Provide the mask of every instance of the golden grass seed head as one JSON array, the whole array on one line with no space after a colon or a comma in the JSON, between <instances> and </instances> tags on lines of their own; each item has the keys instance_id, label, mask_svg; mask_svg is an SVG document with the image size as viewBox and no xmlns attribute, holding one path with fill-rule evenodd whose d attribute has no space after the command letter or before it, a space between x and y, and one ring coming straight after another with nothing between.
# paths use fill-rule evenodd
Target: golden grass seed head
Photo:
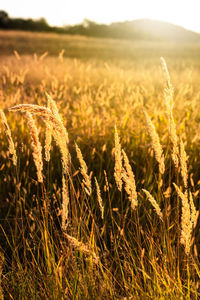
<instances>
[{"instance_id":1,"label":"golden grass seed head","mask_svg":"<svg viewBox=\"0 0 200 300\"><path fill-rule=\"evenodd\" d=\"M46 122L45 138L45 147L44 145L45 151L45 159L48 163L50 160L50 153L52 138L52 131L53 129L50 123Z\"/></svg>"},{"instance_id":2,"label":"golden grass seed head","mask_svg":"<svg viewBox=\"0 0 200 300\"><path fill-rule=\"evenodd\" d=\"M53 114L49 108L41 106L29 104L20 104L18 105L10 108L9 110L14 112L19 111L24 112L28 112L32 114L39 115L42 119L48 125L53 127L53 131L52 134L60 150L62 157L62 162L64 173L67 174L69 165L69 153L67 145L69 141L68 139L68 135L66 129L63 124L60 120L60 118L58 118Z\"/></svg>"},{"instance_id":3,"label":"golden grass seed head","mask_svg":"<svg viewBox=\"0 0 200 300\"><path fill-rule=\"evenodd\" d=\"M81 167L80 170L83 177L83 182L85 189L86 193L89 195L91 195L92 190L91 185L91 180L88 174L88 169L86 164L84 160L80 149L76 143L75 145L76 151L79 162Z\"/></svg>"},{"instance_id":4,"label":"golden grass seed head","mask_svg":"<svg viewBox=\"0 0 200 300\"><path fill-rule=\"evenodd\" d=\"M199 212L196 208L194 204L193 197L191 192L189 192L189 199L191 211L191 219L193 226L194 229L196 227L199 214Z\"/></svg>"},{"instance_id":5,"label":"golden grass seed head","mask_svg":"<svg viewBox=\"0 0 200 300\"><path fill-rule=\"evenodd\" d=\"M61 117L58 110L56 103L48 93L46 91L46 95L48 100L48 108L50 109L52 113L55 117L60 123L61 128L62 126L62 131L65 135L65 136L67 143L69 142L68 133L64 125Z\"/></svg>"},{"instance_id":6,"label":"golden grass seed head","mask_svg":"<svg viewBox=\"0 0 200 300\"><path fill-rule=\"evenodd\" d=\"M125 184L125 189L128 195L129 199L131 203L131 206L133 210L137 207L138 203L137 198L137 193L136 188L135 177L129 162L129 160L124 150L122 150L122 153L124 161L124 166L125 168L123 170L123 180Z\"/></svg>"},{"instance_id":7,"label":"golden grass seed head","mask_svg":"<svg viewBox=\"0 0 200 300\"><path fill-rule=\"evenodd\" d=\"M147 190L143 189L142 189L143 191L146 195L148 199L154 208L158 216L160 217L161 221L163 221L163 215L159 206L157 202L154 198Z\"/></svg>"},{"instance_id":8,"label":"golden grass seed head","mask_svg":"<svg viewBox=\"0 0 200 300\"><path fill-rule=\"evenodd\" d=\"M78 241L79 240L66 233L64 233L64 235L68 240L71 245L75 248L87 255L92 256L96 264L99 262L99 259L95 252L89 249L88 245L82 242Z\"/></svg>"},{"instance_id":9,"label":"golden grass seed head","mask_svg":"<svg viewBox=\"0 0 200 300\"><path fill-rule=\"evenodd\" d=\"M146 120L148 132L151 138L151 141L152 147L155 153L155 157L159 165L159 172L164 175L165 169L164 157L162 147L160 143L159 137L156 131L155 127L150 118L147 112L145 110L144 113Z\"/></svg>"},{"instance_id":10,"label":"golden grass seed head","mask_svg":"<svg viewBox=\"0 0 200 300\"><path fill-rule=\"evenodd\" d=\"M69 194L68 187L65 176L64 174L62 177L62 208L61 212L62 222L62 229L65 230L67 229L67 225L69 210L68 212L69 198Z\"/></svg>"},{"instance_id":11,"label":"golden grass seed head","mask_svg":"<svg viewBox=\"0 0 200 300\"><path fill-rule=\"evenodd\" d=\"M101 213L101 217L103 221L104 218L104 211L103 200L102 200L100 188L97 180L95 176L94 180L95 179L96 190L97 194L97 198L99 205Z\"/></svg>"},{"instance_id":12,"label":"golden grass seed head","mask_svg":"<svg viewBox=\"0 0 200 300\"><path fill-rule=\"evenodd\" d=\"M168 90L169 89L172 89L172 86L170 77L166 61L165 60L162 56L160 59L162 68L163 69L163 73L164 73L167 85Z\"/></svg>"},{"instance_id":13,"label":"golden grass seed head","mask_svg":"<svg viewBox=\"0 0 200 300\"><path fill-rule=\"evenodd\" d=\"M42 183L43 181L43 173L42 175L43 168L42 151L42 147L40 143L39 138L38 131L34 120L31 113L30 112L26 112L26 116L28 121L28 125L31 137L31 145L33 152L33 157L37 172L38 182Z\"/></svg>"},{"instance_id":14,"label":"golden grass seed head","mask_svg":"<svg viewBox=\"0 0 200 300\"><path fill-rule=\"evenodd\" d=\"M12 160L14 165L17 166L17 157L15 148L11 133L10 127L9 126L5 115L3 111L0 108L0 116L1 120L4 125L5 129L5 133L8 141L9 147L9 152L12 156Z\"/></svg>"},{"instance_id":15,"label":"golden grass seed head","mask_svg":"<svg viewBox=\"0 0 200 300\"><path fill-rule=\"evenodd\" d=\"M187 190L186 193L183 193L178 186L174 183L173 184L179 197L181 198L182 202L182 207L181 226L181 236L180 241L184 246L186 255L188 255L190 253L192 234L192 225L191 216L190 207L187 195Z\"/></svg>"},{"instance_id":16,"label":"golden grass seed head","mask_svg":"<svg viewBox=\"0 0 200 300\"><path fill-rule=\"evenodd\" d=\"M187 156L186 154L184 145L182 139L180 142L180 159L181 173L185 189L186 188L188 187L188 175L187 160Z\"/></svg>"}]
</instances>

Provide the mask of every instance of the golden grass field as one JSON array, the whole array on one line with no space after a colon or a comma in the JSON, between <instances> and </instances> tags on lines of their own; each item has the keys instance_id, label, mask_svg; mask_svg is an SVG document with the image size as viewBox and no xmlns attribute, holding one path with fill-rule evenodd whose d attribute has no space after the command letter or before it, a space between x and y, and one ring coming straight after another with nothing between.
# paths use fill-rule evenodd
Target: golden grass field
<instances>
[{"instance_id":1,"label":"golden grass field","mask_svg":"<svg viewBox=\"0 0 200 300\"><path fill-rule=\"evenodd\" d=\"M0 214L0 299L200 299L200 264L199 259L200 243L198 211L199 207L200 175L200 124L200 45L169 45L46 34L0 31L0 106L1 111L0 152L0 192L1 207ZM160 60L161 55L166 59L167 67ZM14 161L16 151L17 162ZM50 148L50 161L48 157Z\"/></svg>"}]
</instances>

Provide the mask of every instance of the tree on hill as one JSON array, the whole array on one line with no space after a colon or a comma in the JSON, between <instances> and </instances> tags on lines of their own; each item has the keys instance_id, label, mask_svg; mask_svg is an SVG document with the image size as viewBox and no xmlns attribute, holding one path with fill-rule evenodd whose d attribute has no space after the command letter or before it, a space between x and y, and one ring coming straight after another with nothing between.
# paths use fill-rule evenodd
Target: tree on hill
<instances>
[{"instance_id":1,"label":"tree on hill","mask_svg":"<svg viewBox=\"0 0 200 300\"><path fill-rule=\"evenodd\" d=\"M0 27L1 27L5 26L8 22L9 21L9 17L8 13L2 10L0 10Z\"/></svg>"},{"instance_id":2,"label":"tree on hill","mask_svg":"<svg viewBox=\"0 0 200 300\"><path fill-rule=\"evenodd\" d=\"M51 29L51 28L48 24L45 18L41 18L37 20L30 19L14 18L10 18L7 12L0 10L0 28L5 29L18 29L22 30L39 31L50 31Z\"/></svg>"}]
</instances>

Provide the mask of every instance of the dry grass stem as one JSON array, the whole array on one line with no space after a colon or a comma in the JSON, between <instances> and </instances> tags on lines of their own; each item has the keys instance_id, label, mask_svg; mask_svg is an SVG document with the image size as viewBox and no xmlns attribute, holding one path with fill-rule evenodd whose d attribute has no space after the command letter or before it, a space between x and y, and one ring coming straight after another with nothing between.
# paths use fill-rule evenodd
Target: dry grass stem
<instances>
[{"instance_id":1,"label":"dry grass stem","mask_svg":"<svg viewBox=\"0 0 200 300\"><path fill-rule=\"evenodd\" d=\"M172 112L170 113L169 128L169 135L172 145L172 159L174 163L176 169L178 170L179 162L179 154L178 143L178 139L176 131L176 127L173 116Z\"/></svg>"},{"instance_id":2,"label":"dry grass stem","mask_svg":"<svg viewBox=\"0 0 200 300\"><path fill-rule=\"evenodd\" d=\"M104 218L104 208L102 199L99 185L97 180L95 176L95 181L97 194L97 198L99 205L101 213L101 217L103 221Z\"/></svg>"},{"instance_id":3,"label":"dry grass stem","mask_svg":"<svg viewBox=\"0 0 200 300\"><path fill-rule=\"evenodd\" d=\"M0 115L2 122L4 125L5 129L5 133L8 141L9 147L9 152L12 156L12 160L14 165L16 166L17 164L17 157L15 148L11 133L9 125L8 125L6 117L3 111L0 108Z\"/></svg>"},{"instance_id":4,"label":"dry grass stem","mask_svg":"<svg viewBox=\"0 0 200 300\"><path fill-rule=\"evenodd\" d=\"M88 169L86 164L84 160L80 149L77 144L75 144L77 156L81 167L80 170L81 173L83 177L83 182L85 190L88 195L91 195L92 190L91 185L91 180L88 174Z\"/></svg>"},{"instance_id":5,"label":"dry grass stem","mask_svg":"<svg viewBox=\"0 0 200 300\"><path fill-rule=\"evenodd\" d=\"M180 142L180 158L181 174L183 179L184 187L187 188L188 186L188 174L187 161L187 157L184 146L182 139Z\"/></svg>"},{"instance_id":6,"label":"dry grass stem","mask_svg":"<svg viewBox=\"0 0 200 300\"><path fill-rule=\"evenodd\" d=\"M51 146L52 138L52 134L53 128L51 123L47 121L44 123L46 123L45 140L45 147L44 145L45 151L45 159L48 163L50 160L50 154ZM50 110L50 106L48 101L47 109L48 107Z\"/></svg>"},{"instance_id":7,"label":"dry grass stem","mask_svg":"<svg viewBox=\"0 0 200 300\"><path fill-rule=\"evenodd\" d=\"M106 191L109 191L110 190L109 185L107 174L106 170L104 170L105 181L106 185Z\"/></svg>"},{"instance_id":8,"label":"dry grass stem","mask_svg":"<svg viewBox=\"0 0 200 300\"><path fill-rule=\"evenodd\" d=\"M31 145L33 152L33 157L37 172L38 183L39 182L43 183L43 177L42 173L43 167L42 152L42 148L39 139L38 131L34 120L31 113L30 112L26 112L26 116L28 121L28 125L31 137Z\"/></svg>"},{"instance_id":9,"label":"dry grass stem","mask_svg":"<svg viewBox=\"0 0 200 300\"><path fill-rule=\"evenodd\" d=\"M1 251L0 249L0 300L4 300L4 292L2 286L2 275L3 267L5 259L4 255Z\"/></svg>"},{"instance_id":10,"label":"dry grass stem","mask_svg":"<svg viewBox=\"0 0 200 300\"><path fill-rule=\"evenodd\" d=\"M120 192L121 190L122 192L122 183L123 185L122 178L123 172L122 161L121 146L119 136L117 131L117 127L115 125L115 146L114 150L115 160L114 175L117 186Z\"/></svg>"},{"instance_id":11,"label":"dry grass stem","mask_svg":"<svg viewBox=\"0 0 200 300\"><path fill-rule=\"evenodd\" d=\"M124 150L122 150L123 157L124 161L124 166L125 168L123 172L123 178L125 185L125 189L128 195L128 197L131 203L131 206L133 210L138 206L137 195L135 179L135 177L129 162L129 160Z\"/></svg>"},{"instance_id":12,"label":"dry grass stem","mask_svg":"<svg viewBox=\"0 0 200 300\"><path fill-rule=\"evenodd\" d=\"M164 157L162 147L160 143L160 141L158 135L152 122L149 116L145 110L144 112L145 116L147 125L148 132L151 138L151 143L155 153L155 157L159 165L159 170L161 174L164 174L165 170Z\"/></svg>"},{"instance_id":13,"label":"dry grass stem","mask_svg":"<svg viewBox=\"0 0 200 300\"><path fill-rule=\"evenodd\" d=\"M146 195L148 199L154 208L157 214L160 218L163 222L163 215L160 208L158 204L154 198L147 190L143 189L142 189L143 191Z\"/></svg>"}]
</instances>

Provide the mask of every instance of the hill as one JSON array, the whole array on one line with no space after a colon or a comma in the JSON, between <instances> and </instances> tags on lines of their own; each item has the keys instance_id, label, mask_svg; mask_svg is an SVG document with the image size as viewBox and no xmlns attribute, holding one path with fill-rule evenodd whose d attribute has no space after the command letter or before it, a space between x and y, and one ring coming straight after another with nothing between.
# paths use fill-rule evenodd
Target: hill
<instances>
[{"instance_id":1,"label":"hill","mask_svg":"<svg viewBox=\"0 0 200 300\"><path fill-rule=\"evenodd\" d=\"M115 23L110 26L117 31L120 30L121 36L129 35L132 39L155 40L159 41L176 42L193 42L200 41L200 34L187 30L182 27L172 24L166 22L144 19L132 21L131 22Z\"/></svg>"},{"instance_id":2,"label":"hill","mask_svg":"<svg viewBox=\"0 0 200 300\"><path fill-rule=\"evenodd\" d=\"M79 34L88 36L99 37L104 37L125 39L138 40L158 41L173 42L177 43L178 42L191 43L196 42L200 42L200 34L187 30L182 27L165 22L145 19L130 21L113 23L109 25L102 24L98 24L89 20L85 20L82 24L67 27L66 29L67 33L72 34Z\"/></svg>"}]
</instances>

